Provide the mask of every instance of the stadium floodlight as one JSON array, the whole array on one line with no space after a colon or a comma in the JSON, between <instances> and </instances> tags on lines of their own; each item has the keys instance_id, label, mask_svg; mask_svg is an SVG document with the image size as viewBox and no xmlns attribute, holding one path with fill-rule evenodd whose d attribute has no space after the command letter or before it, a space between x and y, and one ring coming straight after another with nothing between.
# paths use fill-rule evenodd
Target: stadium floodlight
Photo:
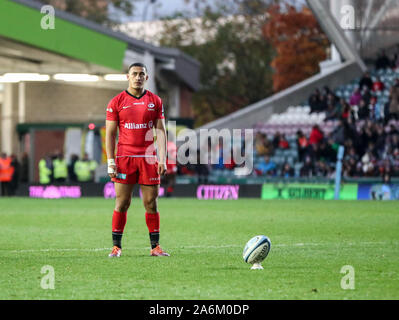
<instances>
[{"instance_id":1,"label":"stadium floodlight","mask_svg":"<svg viewBox=\"0 0 399 320\"><path fill-rule=\"evenodd\" d=\"M75 82L94 82L99 80L99 77L95 75L83 74L62 73L61 73L57 74L56 74L52 77L56 80L59 80Z\"/></svg>"},{"instance_id":2,"label":"stadium floodlight","mask_svg":"<svg viewBox=\"0 0 399 320\"><path fill-rule=\"evenodd\" d=\"M106 74L104 77L105 80L110 81L127 81L127 75L125 74Z\"/></svg>"},{"instance_id":3,"label":"stadium floodlight","mask_svg":"<svg viewBox=\"0 0 399 320\"><path fill-rule=\"evenodd\" d=\"M9 83L14 83L24 81L47 81L51 78L50 77L49 75L34 73L6 73L2 76L0 76L0 82Z\"/></svg>"}]
</instances>

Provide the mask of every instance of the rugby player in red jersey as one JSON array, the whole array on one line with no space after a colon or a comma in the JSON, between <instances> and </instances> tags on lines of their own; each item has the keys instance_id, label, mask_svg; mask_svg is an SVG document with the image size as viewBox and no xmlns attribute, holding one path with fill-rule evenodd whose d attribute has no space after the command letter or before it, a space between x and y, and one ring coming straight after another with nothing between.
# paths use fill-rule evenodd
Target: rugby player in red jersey
<instances>
[{"instance_id":1,"label":"rugby player in red jersey","mask_svg":"<svg viewBox=\"0 0 399 320\"><path fill-rule=\"evenodd\" d=\"M113 248L110 257L120 257L122 250L122 236L126 222L127 212L130 205L133 188L136 183L140 185L145 212L146 222L149 232L151 247L150 256L169 256L169 254L162 250L159 244L160 219L157 204L160 180L160 176L166 174L166 138L165 121L162 100L156 95L145 89L145 84L148 79L148 74L146 66L140 63L135 63L129 66L127 77L129 88L116 96L108 103L106 115L106 149L108 165L108 173L115 186L116 198L112 221L112 232ZM154 127L157 133L156 140L158 153L158 157L155 149L153 131ZM117 151L115 155L116 136L119 128Z\"/></svg>"}]
</instances>

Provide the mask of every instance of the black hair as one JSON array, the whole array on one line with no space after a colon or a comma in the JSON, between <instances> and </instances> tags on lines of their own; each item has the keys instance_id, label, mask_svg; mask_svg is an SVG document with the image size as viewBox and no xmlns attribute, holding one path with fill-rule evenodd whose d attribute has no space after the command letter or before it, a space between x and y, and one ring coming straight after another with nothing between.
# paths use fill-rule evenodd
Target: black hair
<instances>
[{"instance_id":1,"label":"black hair","mask_svg":"<svg viewBox=\"0 0 399 320\"><path fill-rule=\"evenodd\" d=\"M147 74L148 70L146 66L142 63L139 62L133 63L129 66L128 70L128 74L130 70L132 67L141 67L145 69L145 70Z\"/></svg>"}]
</instances>

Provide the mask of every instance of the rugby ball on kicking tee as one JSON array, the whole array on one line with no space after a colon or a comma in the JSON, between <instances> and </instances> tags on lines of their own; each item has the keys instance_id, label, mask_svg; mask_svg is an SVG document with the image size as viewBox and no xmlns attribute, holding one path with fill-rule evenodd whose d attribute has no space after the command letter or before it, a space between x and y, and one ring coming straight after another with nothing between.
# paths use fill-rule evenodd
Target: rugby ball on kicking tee
<instances>
[{"instance_id":1,"label":"rugby ball on kicking tee","mask_svg":"<svg viewBox=\"0 0 399 320\"><path fill-rule=\"evenodd\" d=\"M245 246L243 252L243 258L246 263L253 264L262 262L267 256L270 250L271 244L269 238L263 235L259 235L250 239Z\"/></svg>"}]
</instances>

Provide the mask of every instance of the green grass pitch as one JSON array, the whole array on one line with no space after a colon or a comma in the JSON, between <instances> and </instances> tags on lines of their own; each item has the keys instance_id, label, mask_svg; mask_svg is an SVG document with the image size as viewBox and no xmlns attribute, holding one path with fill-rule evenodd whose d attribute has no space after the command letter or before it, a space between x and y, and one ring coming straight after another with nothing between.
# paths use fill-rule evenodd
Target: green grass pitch
<instances>
[{"instance_id":1,"label":"green grass pitch","mask_svg":"<svg viewBox=\"0 0 399 320\"><path fill-rule=\"evenodd\" d=\"M0 299L159 299L208 300L231 299L235 300L258 299L399 299L399 206L397 202L288 200L268 201L257 199L230 200L160 199L158 204L161 218L161 246L170 253L171 257L150 257L148 233L141 200L134 197L128 215L123 244L123 256L117 260L108 258L111 246L111 223L114 201L97 198L50 200L19 198L0 198ZM269 255L263 263L264 270L250 270L251 266L243 262L242 251L245 244L251 237L260 234L266 235L271 239L272 245ZM55 289L42 289L41 284L45 274L40 271L45 264L54 268ZM354 289L343 289L340 282L346 283L341 268L346 265L353 266Z\"/></svg>"}]
</instances>

